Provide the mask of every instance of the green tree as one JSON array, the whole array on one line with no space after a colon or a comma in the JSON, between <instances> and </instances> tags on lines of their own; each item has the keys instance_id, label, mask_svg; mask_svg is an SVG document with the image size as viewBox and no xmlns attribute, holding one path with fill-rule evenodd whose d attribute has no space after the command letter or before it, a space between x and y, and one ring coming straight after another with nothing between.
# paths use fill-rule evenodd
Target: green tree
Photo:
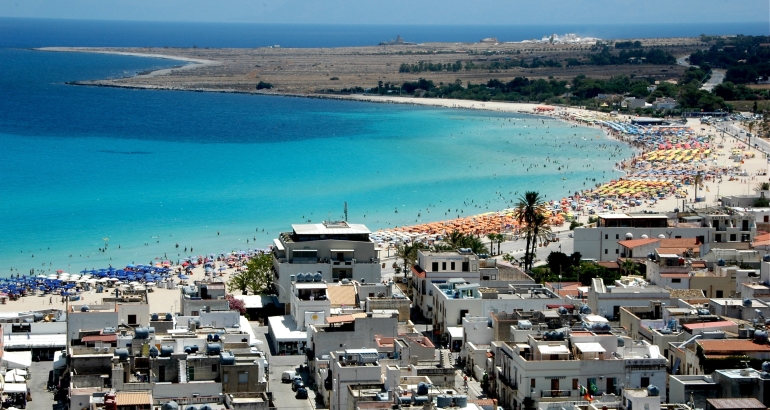
<instances>
[{"instance_id":1,"label":"green tree","mask_svg":"<svg viewBox=\"0 0 770 410\"><path fill-rule=\"evenodd\" d=\"M637 263L631 259L625 259L621 264L621 268L625 275L638 275L639 273L639 268Z\"/></svg>"},{"instance_id":2,"label":"green tree","mask_svg":"<svg viewBox=\"0 0 770 410\"><path fill-rule=\"evenodd\" d=\"M572 265L571 258L567 255L561 252L556 251L549 254L546 260L549 268L552 273L565 276L570 272Z\"/></svg>"},{"instance_id":3,"label":"green tree","mask_svg":"<svg viewBox=\"0 0 770 410\"><path fill-rule=\"evenodd\" d=\"M239 290L245 294L249 292L254 295L267 293L272 291L273 277L272 255L268 254L262 254L253 257L246 263L246 270L239 272L232 276L228 282L228 287L231 292Z\"/></svg>"}]
</instances>

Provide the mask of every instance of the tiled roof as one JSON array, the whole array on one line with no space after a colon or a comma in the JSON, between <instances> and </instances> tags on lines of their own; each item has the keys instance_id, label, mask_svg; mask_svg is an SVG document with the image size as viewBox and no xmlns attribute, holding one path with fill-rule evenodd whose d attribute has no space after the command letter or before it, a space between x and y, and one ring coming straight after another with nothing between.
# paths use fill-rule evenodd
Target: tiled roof
<instances>
[{"instance_id":1,"label":"tiled roof","mask_svg":"<svg viewBox=\"0 0 770 410\"><path fill-rule=\"evenodd\" d=\"M733 398L719 399L711 398L706 401L715 409L757 409L766 410L767 406L763 405L761 402L754 398Z\"/></svg>"},{"instance_id":2,"label":"tiled roof","mask_svg":"<svg viewBox=\"0 0 770 410\"><path fill-rule=\"evenodd\" d=\"M660 238L660 248L688 248L697 247L702 243L696 238Z\"/></svg>"},{"instance_id":3,"label":"tiled roof","mask_svg":"<svg viewBox=\"0 0 770 410\"><path fill-rule=\"evenodd\" d=\"M660 276L666 278L687 278L689 277L689 273L661 273Z\"/></svg>"},{"instance_id":4,"label":"tiled roof","mask_svg":"<svg viewBox=\"0 0 770 410\"><path fill-rule=\"evenodd\" d=\"M601 266L607 269L620 269L620 265L615 261L601 261L597 262L597 265Z\"/></svg>"},{"instance_id":5,"label":"tiled roof","mask_svg":"<svg viewBox=\"0 0 770 410\"><path fill-rule=\"evenodd\" d=\"M116 405L121 406L152 405L152 400L150 392L116 392Z\"/></svg>"},{"instance_id":6,"label":"tiled roof","mask_svg":"<svg viewBox=\"0 0 770 410\"><path fill-rule=\"evenodd\" d=\"M696 343L700 345L704 351L704 354L734 353L751 352L770 352L770 346L767 344L761 344L755 343L751 340L741 339L714 339L712 340L697 340Z\"/></svg>"},{"instance_id":7,"label":"tiled roof","mask_svg":"<svg viewBox=\"0 0 770 410\"><path fill-rule=\"evenodd\" d=\"M109 343L117 341L117 334L109 334L105 335L93 335L85 336L80 340L84 343L89 342L98 342L96 341L102 342Z\"/></svg>"},{"instance_id":8,"label":"tiled roof","mask_svg":"<svg viewBox=\"0 0 770 410\"><path fill-rule=\"evenodd\" d=\"M654 238L644 238L642 239L635 239L619 241L618 243L622 246L629 248L633 248L661 241L660 239Z\"/></svg>"},{"instance_id":9,"label":"tiled roof","mask_svg":"<svg viewBox=\"0 0 770 410\"><path fill-rule=\"evenodd\" d=\"M714 322L690 323L683 325L684 328L690 330L699 329L703 329L718 328L728 326L733 326L736 324L731 321L716 321Z\"/></svg>"}]
</instances>

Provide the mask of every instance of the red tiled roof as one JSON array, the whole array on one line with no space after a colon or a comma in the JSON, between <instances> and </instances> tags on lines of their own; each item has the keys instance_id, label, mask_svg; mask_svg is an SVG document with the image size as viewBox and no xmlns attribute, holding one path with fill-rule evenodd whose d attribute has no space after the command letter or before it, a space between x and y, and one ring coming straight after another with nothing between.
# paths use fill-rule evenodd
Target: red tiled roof
<instances>
[{"instance_id":1,"label":"red tiled roof","mask_svg":"<svg viewBox=\"0 0 770 410\"><path fill-rule=\"evenodd\" d=\"M96 335L84 336L80 341L84 343L89 342L100 342L109 343L117 341L117 334L108 334L106 335Z\"/></svg>"},{"instance_id":2,"label":"red tiled roof","mask_svg":"<svg viewBox=\"0 0 770 410\"><path fill-rule=\"evenodd\" d=\"M660 238L660 248L686 248L697 247L702 243L696 238Z\"/></svg>"},{"instance_id":3,"label":"red tiled roof","mask_svg":"<svg viewBox=\"0 0 770 410\"><path fill-rule=\"evenodd\" d=\"M751 340L739 339L713 339L711 340L697 340L696 343L700 345L704 351L704 354L720 354L751 352L770 352L770 346L766 344L761 344L755 343Z\"/></svg>"},{"instance_id":4,"label":"red tiled roof","mask_svg":"<svg viewBox=\"0 0 770 410\"><path fill-rule=\"evenodd\" d=\"M326 317L326 320L327 324L343 323L347 323L352 322L356 319L351 315L337 315L339 316L334 316Z\"/></svg>"},{"instance_id":5,"label":"red tiled roof","mask_svg":"<svg viewBox=\"0 0 770 410\"><path fill-rule=\"evenodd\" d=\"M706 265L705 261L694 261L691 263L691 267L694 268L705 268L706 266Z\"/></svg>"},{"instance_id":6,"label":"red tiled roof","mask_svg":"<svg viewBox=\"0 0 770 410\"><path fill-rule=\"evenodd\" d=\"M654 238L644 238L642 239L634 239L628 240L618 241L618 244L627 248L632 248L658 242L660 241L660 239Z\"/></svg>"},{"instance_id":7,"label":"red tiled roof","mask_svg":"<svg viewBox=\"0 0 770 410\"><path fill-rule=\"evenodd\" d=\"M733 326L736 324L731 321L716 321L714 322L691 323L683 325L684 328L688 330L701 329L716 328L728 326Z\"/></svg>"}]
</instances>

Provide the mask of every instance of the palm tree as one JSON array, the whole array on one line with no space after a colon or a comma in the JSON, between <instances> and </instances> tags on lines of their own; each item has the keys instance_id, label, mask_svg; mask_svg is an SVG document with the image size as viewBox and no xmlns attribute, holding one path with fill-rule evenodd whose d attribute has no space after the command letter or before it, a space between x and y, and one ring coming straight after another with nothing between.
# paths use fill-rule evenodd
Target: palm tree
<instances>
[{"instance_id":1,"label":"palm tree","mask_svg":"<svg viewBox=\"0 0 770 410\"><path fill-rule=\"evenodd\" d=\"M494 244L496 240L496 234L492 233L488 234L486 236L490 241L490 255L493 256L494 256Z\"/></svg>"},{"instance_id":2,"label":"palm tree","mask_svg":"<svg viewBox=\"0 0 770 410\"><path fill-rule=\"evenodd\" d=\"M525 271L529 272L532 267L532 254L535 248L537 231L534 227L538 214L544 214L545 209L540 196L538 192L530 191L526 191L524 196L520 197L514 214L519 224L524 231L526 239L524 265Z\"/></svg>"},{"instance_id":3,"label":"palm tree","mask_svg":"<svg viewBox=\"0 0 770 410\"><path fill-rule=\"evenodd\" d=\"M444 239L444 240L452 249L456 249L462 246L462 242L464 238L464 234L456 230L454 230L451 234Z\"/></svg>"},{"instance_id":4,"label":"palm tree","mask_svg":"<svg viewBox=\"0 0 770 410\"><path fill-rule=\"evenodd\" d=\"M408 273L415 264L417 260L417 252L420 247L419 243L415 243L411 244L401 244L397 245L395 254L397 258L403 259L403 268L405 277L407 277Z\"/></svg>"},{"instance_id":5,"label":"palm tree","mask_svg":"<svg viewBox=\"0 0 770 410\"><path fill-rule=\"evenodd\" d=\"M463 247L469 248L473 253L477 255L482 254L489 253L489 251L484 244L478 237L470 235L465 236L465 241L463 241Z\"/></svg>"},{"instance_id":6,"label":"palm tree","mask_svg":"<svg viewBox=\"0 0 770 410\"><path fill-rule=\"evenodd\" d=\"M505 240L505 235L503 234L498 233L496 236L495 240L497 241L498 253L497 252L498 255L502 253L501 249L501 245Z\"/></svg>"},{"instance_id":7,"label":"palm tree","mask_svg":"<svg viewBox=\"0 0 770 410\"><path fill-rule=\"evenodd\" d=\"M632 275L637 275L639 272L638 266L636 262L635 262L631 259L626 259L622 262L621 267L623 271L624 271L627 276Z\"/></svg>"},{"instance_id":8,"label":"palm tree","mask_svg":"<svg viewBox=\"0 0 770 410\"><path fill-rule=\"evenodd\" d=\"M698 172L694 177L694 186L695 202L697 202L697 198L698 190L702 185L703 180L703 176L701 172Z\"/></svg>"},{"instance_id":9,"label":"palm tree","mask_svg":"<svg viewBox=\"0 0 770 410\"><path fill-rule=\"evenodd\" d=\"M770 182L760 182L755 186L754 191L765 191L770 190Z\"/></svg>"},{"instance_id":10,"label":"palm tree","mask_svg":"<svg viewBox=\"0 0 770 410\"><path fill-rule=\"evenodd\" d=\"M746 123L746 126L748 130L748 135L747 133L748 139L748 144L750 148L751 146L751 134L756 124L756 122L754 121L750 121Z\"/></svg>"}]
</instances>

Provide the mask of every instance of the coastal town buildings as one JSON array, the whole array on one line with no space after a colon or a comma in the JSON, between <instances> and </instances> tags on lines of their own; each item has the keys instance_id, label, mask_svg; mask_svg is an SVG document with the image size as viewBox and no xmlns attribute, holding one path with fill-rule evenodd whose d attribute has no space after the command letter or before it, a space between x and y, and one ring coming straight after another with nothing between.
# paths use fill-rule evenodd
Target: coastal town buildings
<instances>
[{"instance_id":1,"label":"coastal town buildings","mask_svg":"<svg viewBox=\"0 0 770 410\"><path fill-rule=\"evenodd\" d=\"M329 283L355 279L363 283L379 282L381 278L381 263L375 245L369 238L370 230L364 225L340 221L309 224L294 224L291 232L282 232L273 242L274 281L279 302L283 304L291 304L291 283L299 280L303 282L308 275L316 282L316 275L320 274L318 281L325 281Z\"/></svg>"}]
</instances>

